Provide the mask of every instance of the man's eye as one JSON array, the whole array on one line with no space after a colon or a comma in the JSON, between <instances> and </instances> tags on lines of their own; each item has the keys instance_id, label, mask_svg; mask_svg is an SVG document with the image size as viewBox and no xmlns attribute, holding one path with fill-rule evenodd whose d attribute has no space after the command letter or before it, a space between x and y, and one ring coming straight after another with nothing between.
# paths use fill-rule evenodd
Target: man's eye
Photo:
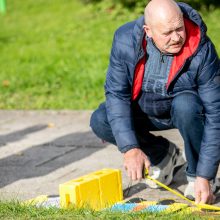
<instances>
[{"instance_id":1,"label":"man's eye","mask_svg":"<svg viewBox=\"0 0 220 220\"><path fill-rule=\"evenodd\" d=\"M183 27L181 27L176 30L177 31L182 31L183 29Z\"/></svg>"},{"instance_id":2,"label":"man's eye","mask_svg":"<svg viewBox=\"0 0 220 220\"><path fill-rule=\"evenodd\" d=\"M170 35L170 31L169 33L164 33L164 36L166 36Z\"/></svg>"}]
</instances>

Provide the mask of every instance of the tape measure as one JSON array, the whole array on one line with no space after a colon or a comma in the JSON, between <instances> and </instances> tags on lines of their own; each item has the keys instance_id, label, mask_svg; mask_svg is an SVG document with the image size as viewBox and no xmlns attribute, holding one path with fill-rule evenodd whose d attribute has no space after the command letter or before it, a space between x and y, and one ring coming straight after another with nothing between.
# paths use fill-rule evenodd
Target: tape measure
<instances>
[{"instance_id":1,"label":"tape measure","mask_svg":"<svg viewBox=\"0 0 220 220\"><path fill-rule=\"evenodd\" d=\"M208 210L220 211L220 207L212 205L204 204L197 204L193 201L185 197L185 196L178 192L165 185L159 181L155 179L150 176L147 169L145 169L145 178L147 178L154 182L163 188L169 191L179 197L187 201L188 202L192 205L198 207L196 208Z\"/></svg>"}]
</instances>

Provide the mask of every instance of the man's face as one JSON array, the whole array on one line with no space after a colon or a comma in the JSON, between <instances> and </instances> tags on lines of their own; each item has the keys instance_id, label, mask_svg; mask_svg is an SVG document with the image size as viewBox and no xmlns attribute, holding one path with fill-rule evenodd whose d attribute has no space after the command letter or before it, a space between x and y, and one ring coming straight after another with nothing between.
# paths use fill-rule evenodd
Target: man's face
<instances>
[{"instance_id":1,"label":"man's face","mask_svg":"<svg viewBox=\"0 0 220 220\"><path fill-rule=\"evenodd\" d=\"M184 44L185 43L186 35L184 23L182 15L174 17L168 21L161 21L154 23L149 27L146 28L146 26L145 26L145 30L148 36L152 38L154 42L160 51L164 53L168 53L175 54L179 52Z\"/></svg>"}]
</instances>

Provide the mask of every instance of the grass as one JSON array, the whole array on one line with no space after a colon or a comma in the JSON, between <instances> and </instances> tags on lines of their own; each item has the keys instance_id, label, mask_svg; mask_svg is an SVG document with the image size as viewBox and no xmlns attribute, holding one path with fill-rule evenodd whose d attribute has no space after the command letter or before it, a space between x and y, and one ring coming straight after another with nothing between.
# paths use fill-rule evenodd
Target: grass
<instances>
[{"instance_id":1,"label":"grass","mask_svg":"<svg viewBox=\"0 0 220 220\"><path fill-rule=\"evenodd\" d=\"M106 10L95 8L90 5L82 5L80 1L72 0L50 0L44 1L24 0L22 1L8 1L7 12L5 15L0 15L0 94L0 109L92 109L96 108L98 104L104 100L104 91L103 87L109 56L112 38L115 29L122 24L137 17L134 13L124 11L124 13L114 17L115 9ZM217 20L220 16L220 8L211 13L204 14L204 18L208 25L209 29L209 33L217 47L217 50L220 51L219 37L220 33L220 25Z\"/></svg>"},{"instance_id":2,"label":"grass","mask_svg":"<svg viewBox=\"0 0 220 220\"><path fill-rule=\"evenodd\" d=\"M82 6L78 1L58 0L37 1L31 0L25 0L21 2L17 1L9 2L7 14L0 19L0 52L1 56L0 61L0 108L13 109L47 109L51 108L56 109L86 109L94 107L97 103L103 100L103 85L113 31L119 25L120 21L114 21L102 12L99 17L98 12L93 12L89 6Z\"/></svg>"},{"instance_id":3,"label":"grass","mask_svg":"<svg viewBox=\"0 0 220 220\"><path fill-rule=\"evenodd\" d=\"M192 220L207 219L211 220L213 219L217 219L217 216L211 215L202 215L197 213L193 214L180 213L166 214L167 215L162 214L134 212L132 213L113 212L107 211L94 211L88 208L80 209L71 208L67 209L49 208L37 208L33 206L25 206L18 202L4 202L0 201L0 219L29 219L27 220L34 219L63 219L61 220L68 219L87 220L98 219L121 220L121 219L126 220L150 219L177 220Z\"/></svg>"},{"instance_id":4,"label":"grass","mask_svg":"<svg viewBox=\"0 0 220 220\"><path fill-rule=\"evenodd\" d=\"M217 51L219 56L220 56L220 44L219 40L220 32L220 24L219 20L220 16L220 8L217 8L217 9L210 12L201 12L201 14L208 28L208 32L207 32L209 36L212 40L215 45Z\"/></svg>"}]
</instances>

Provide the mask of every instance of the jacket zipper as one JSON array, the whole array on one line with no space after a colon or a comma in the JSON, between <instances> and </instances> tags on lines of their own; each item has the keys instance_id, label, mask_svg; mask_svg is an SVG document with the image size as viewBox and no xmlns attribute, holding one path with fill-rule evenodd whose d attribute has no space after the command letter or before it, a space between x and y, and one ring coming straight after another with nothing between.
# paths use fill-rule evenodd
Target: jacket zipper
<instances>
[{"instance_id":1,"label":"jacket zipper","mask_svg":"<svg viewBox=\"0 0 220 220\"><path fill-rule=\"evenodd\" d=\"M164 55L161 51L160 53L160 59L161 63L164 63Z\"/></svg>"},{"instance_id":2,"label":"jacket zipper","mask_svg":"<svg viewBox=\"0 0 220 220\"><path fill-rule=\"evenodd\" d=\"M179 69L176 73L175 76L169 84L170 85L166 85L167 89L167 93L169 94L169 90L170 86L172 83L177 77L177 75L178 77L180 72L181 72L187 61L188 60L185 60L181 67Z\"/></svg>"}]
</instances>

